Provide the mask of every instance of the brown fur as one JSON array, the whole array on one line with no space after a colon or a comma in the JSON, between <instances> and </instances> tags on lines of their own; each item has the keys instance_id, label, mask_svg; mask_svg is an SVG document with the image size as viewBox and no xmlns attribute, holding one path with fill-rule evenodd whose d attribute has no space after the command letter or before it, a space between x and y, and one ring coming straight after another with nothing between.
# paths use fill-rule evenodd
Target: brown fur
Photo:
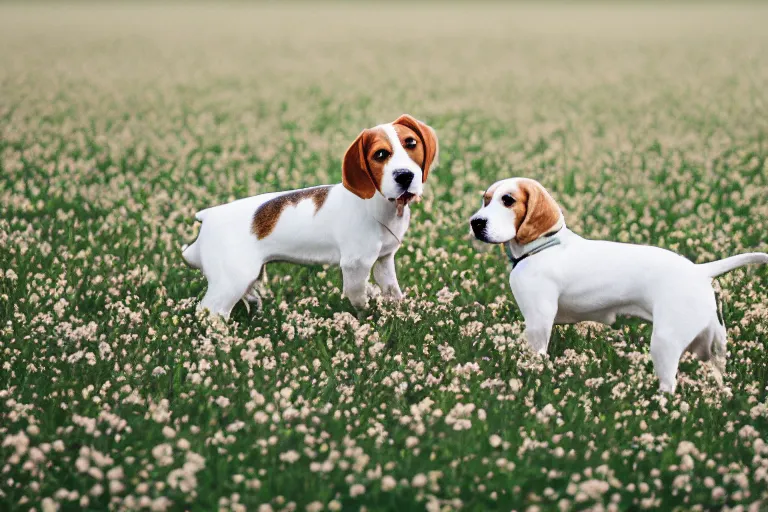
<instances>
[{"instance_id":1,"label":"brown fur","mask_svg":"<svg viewBox=\"0 0 768 512\"><path fill-rule=\"evenodd\" d=\"M527 189L523 187L519 187L515 192L511 194L514 197L515 201L509 208L511 208L515 214L515 228L518 235L522 224L526 217L528 209L527 204L528 206L529 193Z\"/></svg>"},{"instance_id":2,"label":"brown fur","mask_svg":"<svg viewBox=\"0 0 768 512\"><path fill-rule=\"evenodd\" d=\"M414 162L418 163L424 171L425 152L426 154L425 148L421 141L420 135L410 128L401 124L394 124L393 127L398 136L400 143ZM405 143L408 138L413 138L416 142L416 146L410 149L406 148Z\"/></svg>"},{"instance_id":3,"label":"brown fur","mask_svg":"<svg viewBox=\"0 0 768 512\"><path fill-rule=\"evenodd\" d=\"M488 206L490 203L493 197L495 191L498 187L498 184L493 185L487 189L483 195L483 206Z\"/></svg>"},{"instance_id":4,"label":"brown fur","mask_svg":"<svg viewBox=\"0 0 768 512\"><path fill-rule=\"evenodd\" d=\"M267 201L258 207L253 217L252 228L252 233L256 235L258 239L263 239L272 233L284 209L289 206L297 206L302 200L311 199L315 207L315 215L323 205L326 200L332 186L318 186L302 190L285 193Z\"/></svg>"},{"instance_id":5,"label":"brown fur","mask_svg":"<svg viewBox=\"0 0 768 512\"><path fill-rule=\"evenodd\" d=\"M516 213L519 224L515 239L519 244L524 245L533 241L555 228L560 221L561 213L558 205L546 190L537 182L527 179L519 179L518 184L519 190L515 195L516 202L511 207Z\"/></svg>"},{"instance_id":6,"label":"brown fur","mask_svg":"<svg viewBox=\"0 0 768 512\"><path fill-rule=\"evenodd\" d=\"M379 190L385 162L378 162L372 158L375 153L381 149L386 149L391 155L393 149L383 129L365 129L350 146L345 154L342 166L343 186L362 199L370 199Z\"/></svg>"},{"instance_id":7,"label":"brown fur","mask_svg":"<svg viewBox=\"0 0 768 512\"><path fill-rule=\"evenodd\" d=\"M400 125L411 130L417 137L423 148L423 157L419 160L414 159L415 162L419 162L422 169L422 182L426 182L429 171L437 155L438 147L437 137L433 129L409 115L405 114L394 121L395 130ZM414 150L419 149L419 144ZM401 142L404 140L401 136ZM401 132L398 132L399 137Z\"/></svg>"}]
</instances>

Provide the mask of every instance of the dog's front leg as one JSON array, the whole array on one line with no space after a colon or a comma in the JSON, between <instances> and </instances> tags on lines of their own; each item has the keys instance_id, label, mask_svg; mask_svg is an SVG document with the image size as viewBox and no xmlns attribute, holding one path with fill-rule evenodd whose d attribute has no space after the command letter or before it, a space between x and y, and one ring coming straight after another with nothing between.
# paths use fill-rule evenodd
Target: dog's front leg
<instances>
[{"instance_id":1,"label":"dog's front leg","mask_svg":"<svg viewBox=\"0 0 768 512\"><path fill-rule=\"evenodd\" d=\"M514 294L524 318L525 326L524 336L533 351L541 355L546 355L555 318L557 314L557 306L558 302L556 293L543 293L547 290L540 288L536 294L529 288L529 294ZM518 295L525 296L518 299Z\"/></svg>"},{"instance_id":2,"label":"dog's front leg","mask_svg":"<svg viewBox=\"0 0 768 512\"><path fill-rule=\"evenodd\" d=\"M347 297L356 309L364 309L367 305L368 299L366 291L368 279L370 275L371 269L375 260L369 261L358 259L342 260L341 265L343 281L343 293Z\"/></svg>"},{"instance_id":3,"label":"dog's front leg","mask_svg":"<svg viewBox=\"0 0 768 512\"><path fill-rule=\"evenodd\" d=\"M526 326L524 332L524 336L533 351L540 355L546 355L553 324L552 322L547 323L544 319L537 318L536 320L530 321L526 318L525 322Z\"/></svg>"},{"instance_id":4,"label":"dog's front leg","mask_svg":"<svg viewBox=\"0 0 768 512\"><path fill-rule=\"evenodd\" d=\"M380 258L377 262L374 268L374 279L381 289L384 296L392 298L396 300L401 300L404 296L399 286L396 273L394 257L394 252Z\"/></svg>"}]
</instances>

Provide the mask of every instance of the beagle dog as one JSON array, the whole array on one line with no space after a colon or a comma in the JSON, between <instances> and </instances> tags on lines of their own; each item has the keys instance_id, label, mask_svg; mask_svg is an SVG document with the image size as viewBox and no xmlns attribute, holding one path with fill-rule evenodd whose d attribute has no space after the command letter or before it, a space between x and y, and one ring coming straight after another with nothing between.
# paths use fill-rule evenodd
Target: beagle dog
<instances>
[{"instance_id":1,"label":"beagle dog","mask_svg":"<svg viewBox=\"0 0 768 512\"><path fill-rule=\"evenodd\" d=\"M752 263L768 263L768 253L748 253L705 264L695 264L681 256L661 248L606 241L587 240L568 230L559 206L542 185L532 179L513 178L495 182L484 194L482 207L471 217L470 225L475 237L486 243L503 244L511 263L510 286L525 321L525 336L532 349L541 354L546 353L553 325L590 321L612 325L618 315L634 316L653 323L650 352L662 392L674 393L679 360L686 349L705 361L714 356L718 379L725 366L726 329L719 317L712 279L735 268Z\"/></svg>"},{"instance_id":2,"label":"beagle dog","mask_svg":"<svg viewBox=\"0 0 768 512\"><path fill-rule=\"evenodd\" d=\"M260 303L255 284L267 262L280 261L302 264L333 264L341 266L344 293L356 308L365 308L368 298L368 279L373 266L375 280L384 295L398 300L403 297L397 280L394 258L410 222L409 202L420 199L430 169L436 165L438 156L438 139L432 128L408 115L403 115L393 122L364 130L346 151L342 167L342 183L282 192L266 193L198 211L195 218L202 223L197 239L183 250L182 255L187 264L202 271L207 280L207 290L198 308L228 318L233 307L242 298Z\"/></svg>"}]
</instances>

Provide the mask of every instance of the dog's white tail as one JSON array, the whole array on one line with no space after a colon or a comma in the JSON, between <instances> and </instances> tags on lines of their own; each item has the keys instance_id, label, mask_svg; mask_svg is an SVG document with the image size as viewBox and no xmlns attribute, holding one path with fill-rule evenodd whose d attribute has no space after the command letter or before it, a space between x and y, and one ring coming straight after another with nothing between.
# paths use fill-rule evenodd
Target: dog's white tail
<instances>
[{"instance_id":1,"label":"dog's white tail","mask_svg":"<svg viewBox=\"0 0 768 512\"><path fill-rule=\"evenodd\" d=\"M742 266L755 263L768 264L768 254L764 253L747 253L745 254L737 255L713 262L696 265L707 277L713 278Z\"/></svg>"},{"instance_id":2,"label":"dog's white tail","mask_svg":"<svg viewBox=\"0 0 768 512\"><path fill-rule=\"evenodd\" d=\"M196 220L203 222L205 217L210 209L211 208L207 208L197 212L195 215Z\"/></svg>"},{"instance_id":3,"label":"dog's white tail","mask_svg":"<svg viewBox=\"0 0 768 512\"><path fill-rule=\"evenodd\" d=\"M202 264L199 245L196 239L191 245L184 244L182 247L182 256L186 263L190 266L198 269L202 268ZM195 216L196 220L202 222L208 210L207 208L196 213Z\"/></svg>"},{"instance_id":4,"label":"dog's white tail","mask_svg":"<svg viewBox=\"0 0 768 512\"><path fill-rule=\"evenodd\" d=\"M199 245L197 240L190 245L186 245L182 246L182 256L186 263L190 266L194 268L200 269L202 266L201 256L200 254Z\"/></svg>"}]
</instances>

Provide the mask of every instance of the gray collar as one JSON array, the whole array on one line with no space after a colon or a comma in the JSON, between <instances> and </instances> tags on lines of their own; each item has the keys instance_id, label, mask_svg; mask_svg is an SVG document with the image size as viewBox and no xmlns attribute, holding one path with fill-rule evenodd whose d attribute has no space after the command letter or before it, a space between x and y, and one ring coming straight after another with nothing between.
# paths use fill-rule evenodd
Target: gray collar
<instances>
[{"instance_id":1,"label":"gray collar","mask_svg":"<svg viewBox=\"0 0 768 512\"><path fill-rule=\"evenodd\" d=\"M512 252L511 241L504 243L504 248L511 265L512 270L523 260L544 250L561 244L561 239L555 235L559 234L562 228L546 234L526 245L522 247L522 255L516 258Z\"/></svg>"}]
</instances>

